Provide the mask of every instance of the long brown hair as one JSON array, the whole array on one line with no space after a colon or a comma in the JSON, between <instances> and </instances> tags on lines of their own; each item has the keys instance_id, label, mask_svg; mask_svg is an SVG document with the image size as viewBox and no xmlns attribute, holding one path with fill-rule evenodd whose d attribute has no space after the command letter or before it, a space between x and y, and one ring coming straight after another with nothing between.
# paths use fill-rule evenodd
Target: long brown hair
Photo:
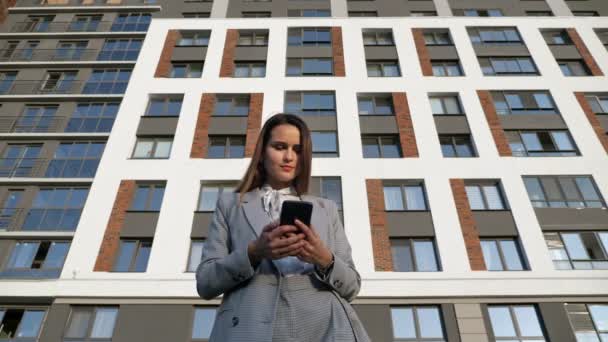
<instances>
[{"instance_id":1,"label":"long brown hair","mask_svg":"<svg viewBox=\"0 0 608 342\"><path fill-rule=\"evenodd\" d=\"M240 192L240 201L242 198L243 194L263 185L266 180L266 171L264 167L264 154L266 146L270 140L272 128L282 124L289 124L298 128L300 135L300 143L301 151L298 157L299 173L292 181L292 185L299 196L300 195L307 193L308 189L311 171L312 151L312 144L309 130L305 122L299 117L293 114L285 113L278 113L269 118L264 124L258 137L252 158L247 170L234 192Z\"/></svg>"}]
</instances>

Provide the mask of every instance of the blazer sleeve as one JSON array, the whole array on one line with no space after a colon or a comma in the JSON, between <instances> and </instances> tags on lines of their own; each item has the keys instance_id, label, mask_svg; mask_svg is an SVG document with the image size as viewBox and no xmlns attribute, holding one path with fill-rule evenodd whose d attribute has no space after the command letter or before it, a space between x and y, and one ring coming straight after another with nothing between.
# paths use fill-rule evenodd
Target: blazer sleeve
<instances>
[{"instance_id":1,"label":"blazer sleeve","mask_svg":"<svg viewBox=\"0 0 608 342\"><path fill-rule=\"evenodd\" d=\"M317 272L314 273L317 278L328 285L349 302L353 301L359 292L361 284L361 276L355 268L352 258L352 254L351 247L346 236L344 228L339 217L337 206L333 200L329 200L325 202L330 204L328 212L330 220L330 227L333 238L334 244L333 248L329 247L332 251L334 255L334 265L324 276Z\"/></svg>"},{"instance_id":2,"label":"blazer sleeve","mask_svg":"<svg viewBox=\"0 0 608 342\"><path fill-rule=\"evenodd\" d=\"M230 290L242 282L250 278L254 275L255 271L250 262L246 244L241 248L231 250L230 241L230 230L227 224L225 213L224 201L221 196L217 202L210 226L209 227L208 237L204 243L201 262L198 266L196 272L197 291L200 297L207 299L213 298Z\"/></svg>"}]
</instances>

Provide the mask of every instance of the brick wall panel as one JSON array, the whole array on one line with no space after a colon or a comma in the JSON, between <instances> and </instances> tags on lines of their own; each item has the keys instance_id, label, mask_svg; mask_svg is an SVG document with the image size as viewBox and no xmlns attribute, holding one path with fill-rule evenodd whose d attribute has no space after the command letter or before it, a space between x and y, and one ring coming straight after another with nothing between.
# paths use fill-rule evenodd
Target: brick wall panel
<instances>
[{"instance_id":1,"label":"brick wall panel","mask_svg":"<svg viewBox=\"0 0 608 342\"><path fill-rule=\"evenodd\" d=\"M345 77L345 70L344 57L342 37L342 32L341 27L332 27L331 30L333 64L334 72L334 76L341 77Z\"/></svg>"},{"instance_id":2,"label":"brick wall panel","mask_svg":"<svg viewBox=\"0 0 608 342\"><path fill-rule=\"evenodd\" d=\"M261 128L261 122L263 105L264 93L254 93L250 95L249 108L247 126L246 140L245 153L245 157L252 157L255 149L255 145L257 141Z\"/></svg>"},{"instance_id":3,"label":"brick wall panel","mask_svg":"<svg viewBox=\"0 0 608 342\"><path fill-rule=\"evenodd\" d=\"M464 179L450 179L450 183L458 215L462 233L464 238L466 248L469 259L471 270L475 271L480 270L486 270L486 266L484 261L478 232L465 189Z\"/></svg>"},{"instance_id":4,"label":"brick wall panel","mask_svg":"<svg viewBox=\"0 0 608 342\"><path fill-rule=\"evenodd\" d=\"M389 236L386 218L382 180L378 179L367 179L366 182L370 220L372 242L375 270L378 271L393 271L393 264L390 246Z\"/></svg>"},{"instance_id":5,"label":"brick wall panel","mask_svg":"<svg viewBox=\"0 0 608 342\"><path fill-rule=\"evenodd\" d=\"M166 37L158 64L155 73L155 77L168 77L170 72L171 66L171 60L174 48L181 36L179 30L169 30Z\"/></svg>"},{"instance_id":6,"label":"brick wall panel","mask_svg":"<svg viewBox=\"0 0 608 342\"><path fill-rule=\"evenodd\" d=\"M205 158L207 155L209 140L208 133L210 121L210 118L213 112L216 99L215 93L206 93L202 95L199 108L199 112L195 129L193 141L190 158Z\"/></svg>"},{"instance_id":7,"label":"brick wall panel","mask_svg":"<svg viewBox=\"0 0 608 342\"><path fill-rule=\"evenodd\" d=\"M220 77L232 77L234 72L234 57L239 35L238 30L234 29L228 29L226 33L226 37L225 42L222 59L220 70Z\"/></svg>"},{"instance_id":8,"label":"brick wall panel","mask_svg":"<svg viewBox=\"0 0 608 342\"><path fill-rule=\"evenodd\" d=\"M403 157L418 157L417 145L412 122L408 101L406 93L392 93L393 104L399 132L399 136Z\"/></svg>"},{"instance_id":9,"label":"brick wall panel","mask_svg":"<svg viewBox=\"0 0 608 342\"><path fill-rule=\"evenodd\" d=\"M433 76L432 65L429 52L428 51L424 37L423 29L418 28L414 28L412 31L417 52L421 67L423 76Z\"/></svg>"},{"instance_id":10,"label":"brick wall panel","mask_svg":"<svg viewBox=\"0 0 608 342\"><path fill-rule=\"evenodd\" d=\"M604 75L599 66L596 62L594 58L586 46L584 42L578 33L575 28L568 28L566 31L576 47L579 53L582 57L586 65L590 71L593 76L602 76Z\"/></svg>"},{"instance_id":11,"label":"brick wall panel","mask_svg":"<svg viewBox=\"0 0 608 342\"><path fill-rule=\"evenodd\" d=\"M587 100L585 97L584 93L580 92L576 92L575 95L577 99L587 118L604 149L608 154L608 137L605 132Z\"/></svg>"},{"instance_id":12,"label":"brick wall panel","mask_svg":"<svg viewBox=\"0 0 608 342\"><path fill-rule=\"evenodd\" d=\"M500 156L513 156L507 139L494 105L492 97L489 91L482 90L478 90L477 93L486 118L495 142L496 147Z\"/></svg>"}]
</instances>

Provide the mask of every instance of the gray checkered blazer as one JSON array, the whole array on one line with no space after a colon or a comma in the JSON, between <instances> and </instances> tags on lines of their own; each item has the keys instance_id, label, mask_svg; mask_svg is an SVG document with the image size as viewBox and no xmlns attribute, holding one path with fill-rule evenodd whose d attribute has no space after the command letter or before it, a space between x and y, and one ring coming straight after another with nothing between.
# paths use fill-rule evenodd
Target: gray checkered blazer
<instances>
[{"instance_id":1,"label":"gray checkered blazer","mask_svg":"<svg viewBox=\"0 0 608 342\"><path fill-rule=\"evenodd\" d=\"M244 194L242 204L238 203L238 193L225 193L219 198L203 249L202 260L196 271L197 291L202 298L210 299L223 294L222 302L218 310L210 338L210 342L229 342L234 341L267 342L272 340L273 324L277 309L276 305L281 285L281 278L273 260L264 259L255 270L251 265L247 251L248 243L258 237L264 226L271 222L270 218L263 210L261 203L262 193L258 188ZM358 342L368 342L369 338L356 313L349 303L354 299L360 290L361 280L352 260L351 248L344 231L335 202L312 195L302 195L301 200L313 202L311 225L335 256L334 268L326 278L322 278L318 273L314 273L316 278L326 284L343 306L350 322L339 322L338 326L352 326ZM335 341L345 341L336 334Z\"/></svg>"}]
</instances>

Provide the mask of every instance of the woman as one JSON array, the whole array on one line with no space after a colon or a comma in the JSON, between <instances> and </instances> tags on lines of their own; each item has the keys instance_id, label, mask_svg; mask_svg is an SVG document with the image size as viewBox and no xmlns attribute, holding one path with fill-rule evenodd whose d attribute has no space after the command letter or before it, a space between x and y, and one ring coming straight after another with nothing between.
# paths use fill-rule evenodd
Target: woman
<instances>
[{"instance_id":1,"label":"woman","mask_svg":"<svg viewBox=\"0 0 608 342\"><path fill-rule=\"evenodd\" d=\"M210 337L211 342L244 341L258 342L277 341L300 341L304 342L349 341L369 342L369 338L357 315L349 303L359 292L361 280L352 260L351 249L340 220L336 205L333 201L306 194L310 178L312 149L310 133L306 125L299 117L289 114L276 114L266 121L260 133L249 167L235 192L223 194L218 201L203 250L202 260L196 271L197 291L202 298L210 299L223 294ZM279 225L278 221L282 200L306 200L314 204L310 227L297 220L295 225Z\"/></svg>"}]
</instances>

